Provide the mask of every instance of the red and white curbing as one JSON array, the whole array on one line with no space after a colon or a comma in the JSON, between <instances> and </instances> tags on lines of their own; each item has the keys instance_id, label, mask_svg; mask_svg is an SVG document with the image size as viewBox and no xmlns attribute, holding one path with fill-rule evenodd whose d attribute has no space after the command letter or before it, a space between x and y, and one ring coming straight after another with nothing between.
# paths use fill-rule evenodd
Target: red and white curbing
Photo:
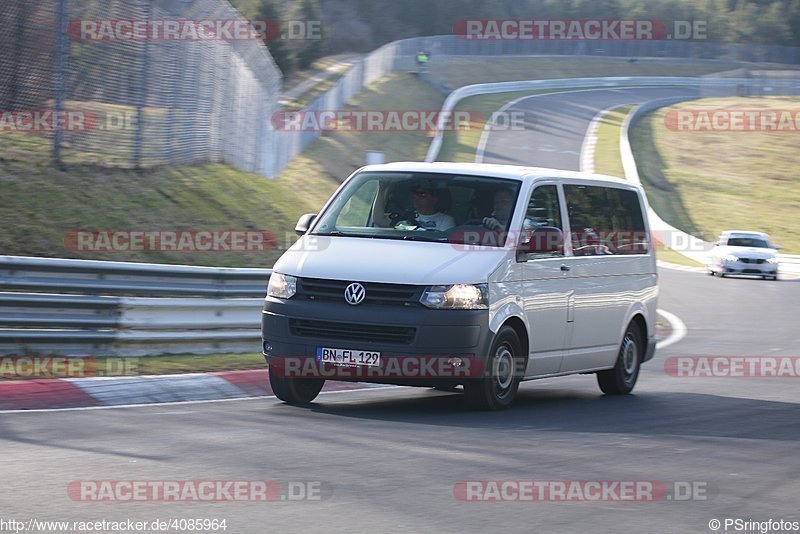
<instances>
[{"instance_id":1,"label":"red and white curbing","mask_svg":"<svg viewBox=\"0 0 800 534\"><path fill-rule=\"evenodd\" d=\"M0 382L0 413L32 410L83 409L103 407L198 402L273 396L266 370L245 370L208 373L120 377L46 379L32 380L12 380ZM322 392L339 391L383 387L373 384L327 381Z\"/></svg>"}]
</instances>

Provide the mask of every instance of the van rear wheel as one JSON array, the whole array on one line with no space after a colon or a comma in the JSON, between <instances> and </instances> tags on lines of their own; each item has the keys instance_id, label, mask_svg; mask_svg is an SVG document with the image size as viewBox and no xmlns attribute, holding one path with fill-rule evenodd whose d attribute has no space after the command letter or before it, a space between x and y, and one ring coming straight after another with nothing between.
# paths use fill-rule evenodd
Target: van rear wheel
<instances>
[{"instance_id":1,"label":"van rear wheel","mask_svg":"<svg viewBox=\"0 0 800 534\"><path fill-rule=\"evenodd\" d=\"M517 371L519 364L522 360L522 350L519 338L515 330L509 326L504 326L496 335L482 378L467 381L464 385L464 390L467 401L472 408L484 410L499 410L508 408L513 403L518 390L521 378L521 373Z\"/></svg>"},{"instance_id":2,"label":"van rear wheel","mask_svg":"<svg viewBox=\"0 0 800 534\"><path fill-rule=\"evenodd\" d=\"M277 398L289 404L307 404L313 401L317 397L325 383L325 379L313 378L290 378L278 376L272 373L268 373L271 388Z\"/></svg>"},{"instance_id":3,"label":"van rear wheel","mask_svg":"<svg viewBox=\"0 0 800 534\"><path fill-rule=\"evenodd\" d=\"M611 369L597 372L597 378L598 384L603 393L610 395L621 395L631 393L637 381L641 363L641 350L642 346L640 328L634 323L630 323L623 339L615 366Z\"/></svg>"}]
</instances>

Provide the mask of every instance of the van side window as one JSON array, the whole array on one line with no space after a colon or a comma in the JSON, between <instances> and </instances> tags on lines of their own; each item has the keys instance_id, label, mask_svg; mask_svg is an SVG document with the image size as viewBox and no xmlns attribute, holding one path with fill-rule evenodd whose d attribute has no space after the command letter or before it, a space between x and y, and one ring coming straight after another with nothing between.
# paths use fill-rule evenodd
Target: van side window
<instances>
[{"instance_id":1,"label":"van side window","mask_svg":"<svg viewBox=\"0 0 800 534\"><path fill-rule=\"evenodd\" d=\"M552 227L557 228L563 231L560 215L560 210L556 185L543 185L536 188L532 194L528 206L524 222L524 230L533 230L543 227Z\"/></svg>"},{"instance_id":2,"label":"van side window","mask_svg":"<svg viewBox=\"0 0 800 534\"><path fill-rule=\"evenodd\" d=\"M563 230L558 193L556 185L539 185L533 192L528 203L521 233L519 237L518 261L526 261L532 259L551 258L555 256L563 256L564 252L563 243Z\"/></svg>"},{"instance_id":3,"label":"van side window","mask_svg":"<svg viewBox=\"0 0 800 534\"><path fill-rule=\"evenodd\" d=\"M637 193L626 189L599 186L565 185L564 187L571 230L573 255L578 256L640 254L648 253L649 248L649 238L644 226L644 220Z\"/></svg>"}]
</instances>

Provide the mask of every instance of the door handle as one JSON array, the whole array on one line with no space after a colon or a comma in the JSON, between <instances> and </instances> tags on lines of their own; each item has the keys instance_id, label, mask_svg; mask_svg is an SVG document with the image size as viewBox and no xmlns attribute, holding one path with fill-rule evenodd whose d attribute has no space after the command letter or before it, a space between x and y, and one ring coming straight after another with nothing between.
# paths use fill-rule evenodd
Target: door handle
<instances>
[{"instance_id":1,"label":"door handle","mask_svg":"<svg viewBox=\"0 0 800 534\"><path fill-rule=\"evenodd\" d=\"M571 267L565 264L562 264L560 267L561 271L565 272L570 271Z\"/></svg>"}]
</instances>

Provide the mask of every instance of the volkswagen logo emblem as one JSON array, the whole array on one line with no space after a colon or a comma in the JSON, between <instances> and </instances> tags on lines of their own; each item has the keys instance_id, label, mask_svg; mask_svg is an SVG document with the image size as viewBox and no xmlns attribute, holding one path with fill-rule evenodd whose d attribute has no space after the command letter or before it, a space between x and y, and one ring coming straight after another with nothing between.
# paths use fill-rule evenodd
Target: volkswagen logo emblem
<instances>
[{"instance_id":1,"label":"volkswagen logo emblem","mask_svg":"<svg viewBox=\"0 0 800 534\"><path fill-rule=\"evenodd\" d=\"M362 284L358 283L351 283L345 288L344 295L346 302L352 305L357 305L363 302L365 298L366 294L365 288Z\"/></svg>"}]
</instances>

